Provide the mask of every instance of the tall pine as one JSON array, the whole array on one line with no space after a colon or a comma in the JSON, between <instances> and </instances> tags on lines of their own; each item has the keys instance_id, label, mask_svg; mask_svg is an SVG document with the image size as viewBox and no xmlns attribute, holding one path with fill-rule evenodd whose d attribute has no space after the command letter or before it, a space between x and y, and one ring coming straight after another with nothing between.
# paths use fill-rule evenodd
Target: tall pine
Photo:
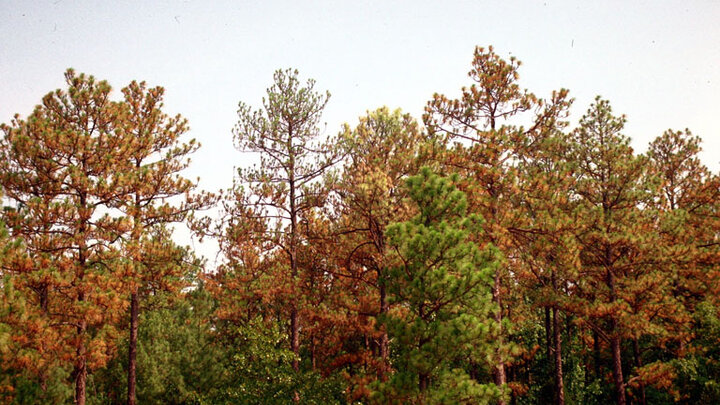
<instances>
[{"instance_id":1,"label":"tall pine","mask_svg":"<svg viewBox=\"0 0 720 405\"><path fill-rule=\"evenodd\" d=\"M35 349L52 353L53 357L72 367L76 404L85 405L87 378L90 370L103 366L112 353L115 326L122 303L118 291L122 287L115 264L120 253L115 243L128 228L124 218L111 215L111 207L122 198L122 172L117 166L124 139L115 132L122 113L121 108L109 100L111 87L105 82L68 70L65 76L68 88L49 93L25 121L16 116L10 125L3 126L4 138L1 145L0 182L8 198L16 208L3 211L3 215L12 235L24 239L27 250L26 260L18 260L8 265L7 273L14 281L15 288L26 292L38 319L42 319L44 339L38 339L37 343L51 347ZM33 331L33 323L23 325Z\"/></svg>"},{"instance_id":2,"label":"tall pine","mask_svg":"<svg viewBox=\"0 0 720 405\"><path fill-rule=\"evenodd\" d=\"M272 289L255 288L254 292L262 296L264 301L277 303L287 324L290 348L295 355L292 365L295 371L300 370L302 320L301 315L304 298L300 254L308 239L313 212L325 204L328 191L319 180L338 159L341 151L334 139L324 139L319 126L319 120L329 98L329 93L320 93L314 90L314 79L301 84L297 70L288 69L275 71L273 84L268 90L261 109L254 110L246 104L240 103L238 111L239 120L234 130L236 145L241 152L255 153L261 164L238 170L239 186L232 191L233 200L225 204L231 217L236 215L248 223L262 226L249 228L254 245L265 250L264 259L274 261L265 268L271 280Z\"/></svg>"},{"instance_id":3,"label":"tall pine","mask_svg":"<svg viewBox=\"0 0 720 405\"><path fill-rule=\"evenodd\" d=\"M379 384L375 400L382 403L491 403L501 396L501 388L493 384L483 384L471 378L463 366L469 358L480 364L493 357L499 327L491 315L496 309L492 301L491 288L494 274L498 266L499 252L492 245L480 250L470 236L481 231L481 219L478 215L467 214L467 202L464 194L453 184L458 178L442 178L425 166L419 174L408 179L407 183L409 195L419 212L411 221L392 224L387 231L388 244L396 251L400 264L392 268L386 280L390 301L394 306L383 319L393 343L393 350L397 353L393 364L395 371L387 382Z\"/></svg>"}]
</instances>

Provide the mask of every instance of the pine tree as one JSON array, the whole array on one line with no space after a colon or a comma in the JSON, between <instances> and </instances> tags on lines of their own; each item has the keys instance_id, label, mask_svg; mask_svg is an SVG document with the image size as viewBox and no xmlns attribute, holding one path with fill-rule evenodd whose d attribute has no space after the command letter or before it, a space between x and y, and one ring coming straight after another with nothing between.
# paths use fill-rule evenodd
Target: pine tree
<instances>
[{"instance_id":1,"label":"pine tree","mask_svg":"<svg viewBox=\"0 0 720 405\"><path fill-rule=\"evenodd\" d=\"M650 143L648 152L649 162L660 180L655 200L659 225L657 231L662 241L665 276L671 280L670 294L682 305L684 312L691 318L679 323L677 319L669 319L664 328L669 331L665 337L649 342L655 347L644 348L634 340L634 365L640 369L646 361L666 360L669 351L676 359L671 361L678 376L675 387L683 396L692 393L689 399L699 402L714 402L716 398L696 396L696 391L707 392L705 388L696 389L713 371L713 349L706 344L717 336L712 334L713 310L707 310L717 306L720 289L718 267L720 260L718 201L720 194L720 182L717 175L713 175L700 161L701 140L687 129L683 131L667 131ZM685 376L696 373L704 377L693 376L689 381ZM695 362L695 367L686 367Z\"/></svg>"},{"instance_id":2,"label":"pine tree","mask_svg":"<svg viewBox=\"0 0 720 405\"><path fill-rule=\"evenodd\" d=\"M115 207L124 212L131 224L131 230L123 237L127 263L125 278L129 292L130 306L128 388L128 405L135 404L136 378L136 352L139 314L142 297L160 290L177 291L185 285L182 277L183 265L175 261L173 251L157 241L157 229L173 223L180 223L195 210L205 208L214 202L213 196L206 194L191 194L196 187L194 183L180 174L190 163L188 156L198 149L199 144L193 139L186 143L181 143L181 138L188 130L187 121L180 116L170 117L162 111L164 89L160 87L148 88L145 83L133 82L122 90L125 99L119 104L123 109L122 119L118 123L116 132L125 139L119 159L116 164L124 174L119 186L126 196Z\"/></svg>"},{"instance_id":3,"label":"pine tree","mask_svg":"<svg viewBox=\"0 0 720 405\"><path fill-rule=\"evenodd\" d=\"M506 62L490 46L487 50L478 46L473 54L472 69L467 73L473 83L468 87L463 87L458 98L452 99L436 93L426 107L425 122L431 134L444 136L450 147L443 163L449 172L459 173L462 179L459 187L467 194L470 212L480 214L488 223L484 238L477 243L494 243L508 259L515 256L514 248L532 227L525 212L517 203L520 181L517 164L531 158L567 114L568 103L566 90L555 91L549 100L540 99L518 85L520 61L512 57ZM508 314L508 309L522 301L509 295L512 274L517 272L512 262L507 262L495 276L493 295L499 311L494 315L499 324ZM495 380L499 386L507 383L507 362L510 350L509 345L500 345L496 354Z\"/></svg>"},{"instance_id":4,"label":"pine tree","mask_svg":"<svg viewBox=\"0 0 720 405\"><path fill-rule=\"evenodd\" d=\"M394 306L383 319L397 354L393 365L396 370L387 382L379 384L375 400L382 403L409 401L415 403L487 403L500 398L501 388L493 384L481 384L474 380L459 365L469 358L481 363L491 357L495 348L491 342L497 338L498 326L491 316L495 308L492 302L491 287L494 273L497 269L499 252L492 245L480 250L470 238L471 234L480 232L481 219L476 215L467 215L467 202L464 194L452 184L458 178L441 178L426 167L407 181L410 198L417 206L419 213L411 221L393 224L387 230L388 243L395 251L401 264L391 269L386 281L390 301Z\"/></svg>"},{"instance_id":5,"label":"pine tree","mask_svg":"<svg viewBox=\"0 0 720 405\"><path fill-rule=\"evenodd\" d=\"M650 161L661 182L658 195L656 199L657 208L664 214L662 218L665 225L660 230L666 245L676 247L673 251L668 251L669 259L677 271L681 285L677 286L675 294L684 295L690 311L694 310L693 305L706 296L716 296L719 291L712 264L716 263L720 251L717 239L720 222L717 215L717 202L720 195L720 182L717 175L711 174L707 167L701 163L699 157L701 139L688 131L668 131L650 143L648 154Z\"/></svg>"},{"instance_id":6,"label":"pine tree","mask_svg":"<svg viewBox=\"0 0 720 405\"><path fill-rule=\"evenodd\" d=\"M574 205L570 196L574 180L571 174L572 166L566 160L565 135L560 131L563 125L556 122L554 133L543 140L533 157L518 164L519 191L513 203L526 214L528 221L525 230L515 229L513 250L517 259L515 277L518 283L517 288L522 290L529 303L527 323L538 322L538 308L544 312L545 346L545 362L551 362L554 369L554 395L556 404L561 405L565 403L565 390L562 351L562 327L560 319L568 295L577 281L577 275L574 270L578 257L577 248L573 235L577 227L573 212Z\"/></svg>"},{"instance_id":7,"label":"pine tree","mask_svg":"<svg viewBox=\"0 0 720 405\"><path fill-rule=\"evenodd\" d=\"M110 209L122 196L122 172L117 165L124 140L114 132L122 112L118 105L109 101L110 87L106 82L69 70L65 75L68 91L58 90L45 96L26 121L16 117L11 124L2 126L5 136L1 144L0 182L8 197L18 208L3 211L4 218L13 236L23 238L27 251L25 259L8 264L7 275L12 278L16 289L23 292L32 306L34 314L32 319L41 319L37 351L70 364L75 387L75 403L85 404L88 372L105 364L112 352L116 324L122 303L118 293L121 286L115 265L119 254L115 243L128 226L124 218L110 216ZM37 331L31 322L20 327Z\"/></svg>"},{"instance_id":8,"label":"pine tree","mask_svg":"<svg viewBox=\"0 0 720 405\"><path fill-rule=\"evenodd\" d=\"M242 188L232 192L237 201L226 204L231 215L236 214L247 217L250 222L266 224L267 229L257 229L253 237L260 240L263 247L272 251L274 264L270 266L277 276L270 291L257 291L266 295L266 299L277 302L287 311L290 348L296 357L293 361L293 367L297 372L300 368L301 322L299 306L303 301L299 252L307 240L308 231L301 222L304 217L311 216L311 212L324 204L328 190L318 181L339 158L341 151L334 139L322 140L318 123L329 97L329 93L321 94L314 90L315 80L308 80L305 85L300 84L297 70L277 70L274 75L274 83L267 91L267 98L263 98L263 109L254 111L246 104L240 103L238 111L239 120L234 131L236 143L239 150L259 154L260 166L237 170Z\"/></svg>"},{"instance_id":9,"label":"pine tree","mask_svg":"<svg viewBox=\"0 0 720 405\"><path fill-rule=\"evenodd\" d=\"M354 309L357 327L373 329L372 321L389 310L385 280L391 264L385 232L389 224L410 219L413 210L406 205L407 190L404 183L408 176L416 172L420 163L423 159L419 156L426 136L409 114L402 114L400 110L390 111L386 106L364 115L355 128L345 127L343 134L348 153L342 176L335 188L339 217L336 223L336 233L340 234L341 251L337 253L340 269L339 275L348 286L347 290L352 292L348 306ZM381 330L373 330L370 334L373 348L380 360L377 372L381 378L386 371L389 355L387 334ZM375 363L372 358L360 357L366 362Z\"/></svg>"},{"instance_id":10,"label":"pine tree","mask_svg":"<svg viewBox=\"0 0 720 405\"><path fill-rule=\"evenodd\" d=\"M667 251L663 245L658 227L657 212L652 208L659 184L645 156L635 155L622 131L626 118L613 116L609 102L598 97L580 121L580 125L571 135L571 144L567 152L569 158L575 159L573 198L579 227L576 232L576 240L579 245L581 264L576 291L567 309L580 317L582 322L610 347L612 362L611 366L617 404L626 404L627 373L623 371L623 340L637 341L644 337L662 338L668 334L667 325L687 322L687 315L671 292L671 285L665 262ZM646 369L662 375L667 368L658 364ZM648 375L631 379L642 382L653 378Z\"/></svg>"}]
</instances>

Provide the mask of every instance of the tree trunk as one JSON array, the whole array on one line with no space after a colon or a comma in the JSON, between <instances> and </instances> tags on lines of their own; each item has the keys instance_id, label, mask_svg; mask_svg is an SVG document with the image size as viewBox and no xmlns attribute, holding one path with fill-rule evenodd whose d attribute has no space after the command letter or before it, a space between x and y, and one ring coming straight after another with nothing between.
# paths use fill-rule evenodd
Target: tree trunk
<instances>
[{"instance_id":1,"label":"tree trunk","mask_svg":"<svg viewBox=\"0 0 720 405\"><path fill-rule=\"evenodd\" d=\"M642 360L640 356L639 344L637 339L633 339L633 351L636 370L642 367ZM640 405L647 405L646 399L645 386L643 382L640 382L639 387L639 401Z\"/></svg>"},{"instance_id":2,"label":"tree trunk","mask_svg":"<svg viewBox=\"0 0 720 405\"><path fill-rule=\"evenodd\" d=\"M296 205L295 165L295 152L293 146L293 132L290 127L288 137L288 154L290 161L288 172L289 176L288 182L289 188L290 224L290 238L289 245L290 267L293 283L294 284L298 275L297 250L297 221L298 211ZM294 355L292 366L295 372L299 372L299 318L297 305L294 301L292 304L290 318L291 323L290 328L290 337L291 349ZM298 286L293 285L293 289ZM298 397L297 391L295 396Z\"/></svg>"},{"instance_id":3,"label":"tree trunk","mask_svg":"<svg viewBox=\"0 0 720 405\"><path fill-rule=\"evenodd\" d=\"M565 404L563 375L562 360L561 331L561 326L559 320L558 308L553 308L553 334L554 346L555 380L556 404L561 405Z\"/></svg>"},{"instance_id":4,"label":"tree trunk","mask_svg":"<svg viewBox=\"0 0 720 405\"><path fill-rule=\"evenodd\" d=\"M552 357L552 338L551 311L549 306L544 307L545 323L545 329L546 357L549 362Z\"/></svg>"},{"instance_id":5,"label":"tree trunk","mask_svg":"<svg viewBox=\"0 0 720 405\"><path fill-rule=\"evenodd\" d=\"M128 388L127 405L136 405L136 368L137 346L138 322L139 306L137 289L131 293L130 324L129 349L128 378Z\"/></svg>"},{"instance_id":6,"label":"tree trunk","mask_svg":"<svg viewBox=\"0 0 720 405\"><path fill-rule=\"evenodd\" d=\"M617 403L619 405L625 405L626 401L624 381L622 370L621 345L620 338L614 335L611 339L611 344L613 367L613 378L615 387ZM616 321L613 320L613 331Z\"/></svg>"},{"instance_id":7,"label":"tree trunk","mask_svg":"<svg viewBox=\"0 0 720 405\"><path fill-rule=\"evenodd\" d=\"M128 351L128 386L127 405L136 405L137 346L139 315L139 298L138 293L139 287L136 285L132 287L130 299L130 317ZM143 224L140 212L141 203L140 194L135 193L132 217L133 217L133 229L131 235L132 246L131 255L133 262L134 278L140 278L138 263L143 259L138 248L143 230ZM140 160L136 160L135 170L139 170L141 166Z\"/></svg>"},{"instance_id":8,"label":"tree trunk","mask_svg":"<svg viewBox=\"0 0 720 405\"><path fill-rule=\"evenodd\" d=\"M85 405L86 401L87 360L87 356L85 344L85 336L87 329L87 321L83 318L77 328L77 343L75 364L73 374L75 378L75 405ZM79 251L78 261L79 261L81 270L78 279L82 279L84 275L86 260L86 247L81 243ZM81 303L86 300L84 292L79 292L77 301ZM79 231L84 232L85 227L82 226ZM82 204L84 207L84 199L81 199Z\"/></svg>"},{"instance_id":9,"label":"tree trunk","mask_svg":"<svg viewBox=\"0 0 720 405\"><path fill-rule=\"evenodd\" d=\"M47 283L43 283L40 288L40 305L43 312L46 316L49 312L49 308L48 287ZM44 398L47 391L47 383L49 371L47 368L44 368L41 373L40 378L40 387Z\"/></svg>"},{"instance_id":10,"label":"tree trunk","mask_svg":"<svg viewBox=\"0 0 720 405\"><path fill-rule=\"evenodd\" d=\"M502 319L503 320L501 294L501 280L499 271L497 271L495 275L493 291L493 298L497 305L497 311L495 317L496 321L500 327L500 336L498 336L498 345L499 347L496 353L495 379L495 384L499 387L506 385L506 378L505 365L500 352L502 350L503 340ZM498 401L498 405L505 405L506 403L503 397Z\"/></svg>"},{"instance_id":11,"label":"tree trunk","mask_svg":"<svg viewBox=\"0 0 720 405\"><path fill-rule=\"evenodd\" d=\"M77 327L79 344L76 349L76 353L77 357L75 363L73 374L75 378L75 405L85 405L86 401L86 391L87 369L86 346L85 348L84 337L85 331L87 327L85 321L81 321L81 325Z\"/></svg>"},{"instance_id":12,"label":"tree trunk","mask_svg":"<svg viewBox=\"0 0 720 405\"><path fill-rule=\"evenodd\" d=\"M294 303L291 310L291 349L295 356L294 357L292 364L294 371L299 371L299 331L298 312Z\"/></svg>"},{"instance_id":13,"label":"tree trunk","mask_svg":"<svg viewBox=\"0 0 720 405\"><path fill-rule=\"evenodd\" d=\"M598 332L593 330L593 358L595 377L596 379L600 378L601 374L601 360L600 356L601 352L600 343L600 338Z\"/></svg>"},{"instance_id":14,"label":"tree trunk","mask_svg":"<svg viewBox=\"0 0 720 405\"><path fill-rule=\"evenodd\" d=\"M383 325L380 340L380 356L382 360L382 365L378 371L378 376L381 381L386 381L389 370L389 340L386 328ZM380 298L380 316L386 313L388 309L385 285L381 280L379 288ZM379 277L382 274L378 274Z\"/></svg>"},{"instance_id":15,"label":"tree trunk","mask_svg":"<svg viewBox=\"0 0 720 405\"><path fill-rule=\"evenodd\" d=\"M615 387L617 403L619 405L626 405L625 387L622 366L621 341L619 336L617 336L618 326L617 315L611 313L610 328L610 340L612 356L612 362L613 378ZM615 303L616 298L614 276L611 265L612 264L610 246L605 246L605 264L607 267L607 284L609 291L609 304Z\"/></svg>"},{"instance_id":16,"label":"tree trunk","mask_svg":"<svg viewBox=\"0 0 720 405\"><path fill-rule=\"evenodd\" d=\"M565 401L563 376L562 357L561 328L559 312L556 302L552 309L553 336L554 354L555 378L555 394L556 404L560 405L564 405ZM558 291L557 279L554 270L551 274L551 282L554 291L557 295Z\"/></svg>"},{"instance_id":17,"label":"tree trunk","mask_svg":"<svg viewBox=\"0 0 720 405\"><path fill-rule=\"evenodd\" d=\"M387 333L383 327L380 344L380 355L384 362L388 361L389 351L389 341ZM379 311L380 315L386 314L387 310L387 302L385 286L381 283L379 292L380 294L380 307Z\"/></svg>"},{"instance_id":18,"label":"tree trunk","mask_svg":"<svg viewBox=\"0 0 720 405\"><path fill-rule=\"evenodd\" d=\"M421 393L425 392L427 389L429 385L429 376L426 374L420 374L419 377L419 389Z\"/></svg>"},{"instance_id":19,"label":"tree trunk","mask_svg":"<svg viewBox=\"0 0 720 405\"><path fill-rule=\"evenodd\" d=\"M313 372L316 371L316 356L315 349L316 351L315 339L314 335L311 334L309 337L310 343L310 352L311 368Z\"/></svg>"},{"instance_id":20,"label":"tree trunk","mask_svg":"<svg viewBox=\"0 0 720 405\"><path fill-rule=\"evenodd\" d=\"M295 372L299 372L299 336L298 313L295 302L292 304L291 315L290 335L291 337L291 349L294 355L292 363L292 367ZM293 394L293 403L300 403L300 398L299 391L295 390Z\"/></svg>"},{"instance_id":21,"label":"tree trunk","mask_svg":"<svg viewBox=\"0 0 720 405\"><path fill-rule=\"evenodd\" d=\"M544 306L544 313L545 317L544 321L545 333L545 338L546 364L550 365L553 360L554 362L553 353L553 327L551 315L551 310L549 306ZM556 399L557 396L556 386L553 386L553 394Z\"/></svg>"}]
</instances>

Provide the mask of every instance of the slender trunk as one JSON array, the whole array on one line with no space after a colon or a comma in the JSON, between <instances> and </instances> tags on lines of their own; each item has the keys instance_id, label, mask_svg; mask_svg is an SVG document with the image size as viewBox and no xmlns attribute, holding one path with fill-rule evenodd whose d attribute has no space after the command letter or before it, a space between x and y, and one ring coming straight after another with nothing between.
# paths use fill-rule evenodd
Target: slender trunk
<instances>
[{"instance_id":1,"label":"slender trunk","mask_svg":"<svg viewBox=\"0 0 720 405\"><path fill-rule=\"evenodd\" d=\"M637 339L633 339L633 348L634 360L636 369L642 368L642 360L640 356L639 344ZM640 382L639 387L639 401L640 405L647 405L646 397L645 386L643 382Z\"/></svg>"},{"instance_id":2,"label":"slender trunk","mask_svg":"<svg viewBox=\"0 0 720 405\"><path fill-rule=\"evenodd\" d=\"M127 386L128 390L127 399L127 405L136 405L137 347L137 341L139 321L139 305L138 286L134 285L131 290L130 303L130 320L129 331L128 354L128 363ZM138 281L140 277L138 263L142 261L139 245L143 229L143 224L140 212L141 202L140 196L137 192L134 196L134 205L132 206L133 228L131 235L131 247L130 256L133 261L133 282ZM136 160L135 169L139 170L141 166L140 160Z\"/></svg>"},{"instance_id":3,"label":"slender trunk","mask_svg":"<svg viewBox=\"0 0 720 405\"><path fill-rule=\"evenodd\" d=\"M299 372L299 334L298 315L298 311L294 302L291 309L291 329L290 333L291 341L291 349L294 354L292 363L292 367L295 372ZM293 396L293 403L300 403L300 398L299 391L295 390Z\"/></svg>"},{"instance_id":4,"label":"slender trunk","mask_svg":"<svg viewBox=\"0 0 720 405\"><path fill-rule=\"evenodd\" d=\"M552 309L553 337L554 352L555 380L555 392L556 404L560 405L564 405L565 401L563 376L562 355L561 328L559 312L556 302ZM558 287L557 278L554 270L551 274L551 281L553 289L556 295L558 292Z\"/></svg>"},{"instance_id":5,"label":"slender trunk","mask_svg":"<svg viewBox=\"0 0 720 405\"><path fill-rule=\"evenodd\" d=\"M552 340L551 309L547 305L544 309L545 321L544 319L545 331L545 339L546 357L549 362L552 357Z\"/></svg>"},{"instance_id":6,"label":"slender trunk","mask_svg":"<svg viewBox=\"0 0 720 405\"><path fill-rule=\"evenodd\" d=\"M610 340L612 356L612 364L613 378L615 386L617 405L626 405L626 400L624 379L622 369L621 339L618 335L618 323L616 314L610 314ZM609 304L616 302L615 282L615 278L613 273L611 249L609 245L605 246L605 263L607 274L606 273L607 280L606 280L609 292ZM609 217L609 212L606 208L606 217Z\"/></svg>"},{"instance_id":7,"label":"slender trunk","mask_svg":"<svg viewBox=\"0 0 720 405\"><path fill-rule=\"evenodd\" d=\"M47 314L49 311L49 306L48 287L47 283L43 283L40 288L40 305L43 312L43 313Z\"/></svg>"},{"instance_id":8,"label":"slender trunk","mask_svg":"<svg viewBox=\"0 0 720 405\"><path fill-rule=\"evenodd\" d=\"M564 388L563 378L562 357L561 334L561 326L559 320L558 308L553 308L553 334L555 358L554 357L555 369L555 380L556 404L561 405L565 405Z\"/></svg>"},{"instance_id":9,"label":"slender trunk","mask_svg":"<svg viewBox=\"0 0 720 405\"><path fill-rule=\"evenodd\" d=\"M78 341L78 345L76 349L76 359L74 367L73 374L75 377L75 405L85 405L86 401L86 391L87 369L86 346L85 348L84 337L87 326L86 322L83 319L77 329Z\"/></svg>"},{"instance_id":10,"label":"slender trunk","mask_svg":"<svg viewBox=\"0 0 720 405\"><path fill-rule=\"evenodd\" d=\"M299 336L298 317L298 313L297 309L294 303L291 310L291 349L295 356L294 357L292 364L294 371L299 371Z\"/></svg>"},{"instance_id":11,"label":"slender trunk","mask_svg":"<svg viewBox=\"0 0 720 405\"><path fill-rule=\"evenodd\" d=\"M502 312L501 289L501 282L499 270L495 275L493 291L493 298L497 306L497 311L495 315L495 320L500 327L500 334L498 337L498 349L496 353L495 380L495 384L499 387L506 385L506 373L504 361L500 352L502 350L503 342L503 337L502 322L503 316ZM498 401L498 405L505 405L506 403L503 397Z\"/></svg>"},{"instance_id":12,"label":"slender trunk","mask_svg":"<svg viewBox=\"0 0 720 405\"><path fill-rule=\"evenodd\" d=\"M314 336L310 336L310 351L311 363L312 371L316 371L316 355L315 351L316 349L315 342L315 338Z\"/></svg>"},{"instance_id":13,"label":"slender trunk","mask_svg":"<svg viewBox=\"0 0 720 405\"><path fill-rule=\"evenodd\" d=\"M553 339L551 315L551 310L549 306L544 306L544 313L545 343L546 359L546 363L549 367L553 359L552 353L553 349ZM556 387L553 385L553 393L554 397L557 397Z\"/></svg>"},{"instance_id":14,"label":"slender trunk","mask_svg":"<svg viewBox=\"0 0 720 405\"><path fill-rule=\"evenodd\" d=\"M505 364L499 361L495 369L495 383L499 388L505 385L507 381L506 376ZM504 399L501 399L498 403L499 405L503 405L506 403Z\"/></svg>"},{"instance_id":15,"label":"slender trunk","mask_svg":"<svg viewBox=\"0 0 720 405\"><path fill-rule=\"evenodd\" d=\"M617 404L620 405L625 405L626 401L623 372L622 371L622 363L621 344L620 337L616 335L617 331L617 324L616 315L611 315L610 327L611 337L610 341L612 357L612 367L613 379L615 387ZM614 278L612 272L608 269L607 276L607 281L610 292L610 303L614 302L615 300Z\"/></svg>"},{"instance_id":16,"label":"slender trunk","mask_svg":"<svg viewBox=\"0 0 720 405\"><path fill-rule=\"evenodd\" d=\"M599 334L593 330L593 358L595 377L596 379L600 378L601 374L601 361L600 356L601 350L600 345Z\"/></svg>"},{"instance_id":17,"label":"slender trunk","mask_svg":"<svg viewBox=\"0 0 720 405\"><path fill-rule=\"evenodd\" d=\"M418 371L419 383L419 390L421 394L421 398L420 403L424 403L424 393L427 389L429 385L429 373L422 371ZM418 310L418 315L420 319L425 320L425 311L424 304L420 303ZM418 342L416 347L418 352L422 352L422 347L428 340L424 338L420 338L419 342ZM424 371L425 366L421 366Z\"/></svg>"},{"instance_id":18,"label":"slender trunk","mask_svg":"<svg viewBox=\"0 0 720 405\"><path fill-rule=\"evenodd\" d=\"M369 225L374 245L377 251L382 258L382 262L377 264L377 280L379 291L379 316L384 315L388 309L385 281L387 270L384 257L386 248L385 245L386 243L383 228L376 220L370 218ZM389 353L389 341L386 329L383 325L381 332L380 343L380 356L384 366L388 365ZM381 370L381 376L382 380L386 370Z\"/></svg>"},{"instance_id":19,"label":"slender trunk","mask_svg":"<svg viewBox=\"0 0 720 405\"><path fill-rule=\"evenodd\" d=\"M419 389L421 393L425 392L427 389L429 385L429 376L426 374L420 374L419 377Z\"/></svg>"},{"instance_id":20,"label":"slender trunk","mask_svg":"<svg viewBox=\"0 0 720 405\"><path fill-rule=\"evenodd\" d=\"M85 344L85 336L87 332L87 321L83 317L77 327L77 341L75 365L73 372L75 379L75 405L85 405L86 401L87 360L87 356ZM84 240L81 240L78 247L78 254L79 272L76 278L82 283L85 274L87 258L87 247ZM79 235L84 235L89 223L89 218L85 217L81 221L78 231ZM78 294L77 300L80 304L86 300L85 293L81 290ZM80 207L85 208L86 204L86 198L84 194L80 194Z\"/></svg>"},{"instance_id":21,"label":"slender trunk","mask_svg":"<svg viewBox=\"0 0 720 405\"><path fill-rule=\"evenodd\" d=\"M47 283L43 283L40 288L40 305L43 312L46 316L49 312L49 306L48 287ZM48 368L44 368L40 376L40 387L43 394L47 392Z\"/></svg>"},{"instance_id":22,"label":"slender trunk","mask_svg":"<svg viewBox=\"0 0 720 405\"><path fill-rule=\"evenodd\" d=\"M290 216L290 236L289 251L291 272L293 283L295 283L298 274L297 257L297 219L296 194L294 176L294 159L291 158L291 164L289 174L289 194ZM299 371L299 319L298 312L295 300L292 301L290 318L291 324L290 337L291 349L294 354L292 366L295 371ZM289 136L289 145L290 153L292 156L292 136Z\"/></svg>"},{"instance_id":23,"label":"slender trunk","mask_svg":"<svg viewBox=\"0 0 720 405\"><path fill-rule=\"evenodd\" d=\"M137 356L137 345L139 321L139 288L135 282L140 282L141 278L139 264L142 260L142 256L140 252L140 242L144 225L141 213L141 197L139 193L135 193L131 212L133 220L133 227L130 238L131 242L129 255L133 262L133 284L130 296L130 318L128 347L127 400L127 405L136 405ZM141 160L136 158L135 165L135 170L139 171L141 167Z\"/></svg>"},{"instance_id":24,"label":"slender trunk","mask_svg":"<svg viewBox=\"0 0 720 405\"><path fill-rule=\"evenodd\" d=\"M138 323L139 305L137 288L131 294L130 325L129 347L128 380L128 388L127 405L136 405L136 368L137 346Z\"/></svg>"},{"instance_id":25,"label":"slender trunk","mask_svg":"<svg viewBox=\"0 0 720 405\"><path fill-rule=\"evenodd\" d=\"M296 204L295 163L295 149L293 145L294 133L291 124L288 129L287 152L289 159L289 164L287 168L289 195L290 231L289 251L290 267L292 279L292 290L297 292L297 287L296 283L298 274L297 253L297 222L298 210ZM296 300L292 298L290 318L290 342L293 355L292 368L297 374L299 371L299 361L300 357L299 348L300 344L299 339L299 317ZM300 396L299 391L295 390L293 396L293 402L300 403Z\"/></svg>"},{"instance_id":26,"label":"slender trunk","mask_svg":"<svg viewBox=\"0 0 720 405\"><path fill-rule=\"evenodd\" d=\"M619 405L626 405L626 400L624 382L622 370L621 345L620 338L615 336L611 338L611 343L613 367L613 378L615 387L617 403Z\"/></svg>"},{"instance_id":27,"label":"slender trunk","mask_svg":"<svg viewBox=\"0 0 720 405\"><path fill-rule=\"evenodd\" d=\"M610 341L612 354L612 364L613 378L615 387L617 403L619 405L625 405L626 403L624 378L622 370L622 364L621 341L619 336L617 336L617 320L613 314L610 324L611 328L611 337ZM614 281L611 273L609 271L608 275L611 295L611 302L614 302Z\"/></svg>"},{"instance_id":28,"label":"slender trunk","mask_svg":"<svg viewBox=\"0 0 720 405\"><path fill-rule=\"evenodd\" d=\"M387 365L389 357L389 341L386 329L383 326L383 328L380 340L380 355L383 362L383 366ZM379 287L380 299L380 315L386 314L387 310L387 302L385 285L381 282ZM385 370L381 370L381 377L385 375Z\"/></svg>"},{"instance_id":29,"label":"slender trunk","mask_svg":"<svg viewBox=\"0 0 720 405\"><path fill-rule=\"evenodd\" d=\"M49 315L49 288L48 283L42 283L39 290L39 294L40 306L44 315ZM40 386L42 393L42 398L45 399L45 395L47 392L47 383L49 376L49 368L44 368L40 376Z\"/></svg>"}]
</instances>

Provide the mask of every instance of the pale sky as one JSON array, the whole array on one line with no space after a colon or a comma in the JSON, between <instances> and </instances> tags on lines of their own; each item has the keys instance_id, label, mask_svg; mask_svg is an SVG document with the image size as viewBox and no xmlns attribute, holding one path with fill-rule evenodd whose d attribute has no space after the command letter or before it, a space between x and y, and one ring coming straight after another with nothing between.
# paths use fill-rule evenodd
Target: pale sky
<instances>
[{"instance_id":1,"label":"pale sky","mask_svg":"<svg viewBox=\"0 0 720 405\"><path fill-rule=\"evenodd\" d=\"M247 158L233 149L231 130L234 125L238 100L257 107L277 68L297 67L302 78L316 78L316 89L333 93L324 116L328 133L336 133L343 122L356 123L359 115L381 106L398 107L420 119L423 107L435 91L453 97L466 84L474 47L492 45L502 57L515 56L522 61L520 85L545 98L553 89L568 88L575 101L571 122L575 124L597 94L610 100L615 112L629 117L625 133L633 138L633 146L642 153L650 141L667 129L690 129L704 139L703 161L716 172L720 164L720 1L337 1L69 1L0 1L0 122L8 122L16 112L26 117L46 93L63 86L63 72L69 67L108 81L117 92L134 79L166 87L165 112L182 115L190 121L190 134L204 145L194 156L188 176L201 176L201 187L211 191L231 186L234 170Z\"/></svg>"}]
</instances>

